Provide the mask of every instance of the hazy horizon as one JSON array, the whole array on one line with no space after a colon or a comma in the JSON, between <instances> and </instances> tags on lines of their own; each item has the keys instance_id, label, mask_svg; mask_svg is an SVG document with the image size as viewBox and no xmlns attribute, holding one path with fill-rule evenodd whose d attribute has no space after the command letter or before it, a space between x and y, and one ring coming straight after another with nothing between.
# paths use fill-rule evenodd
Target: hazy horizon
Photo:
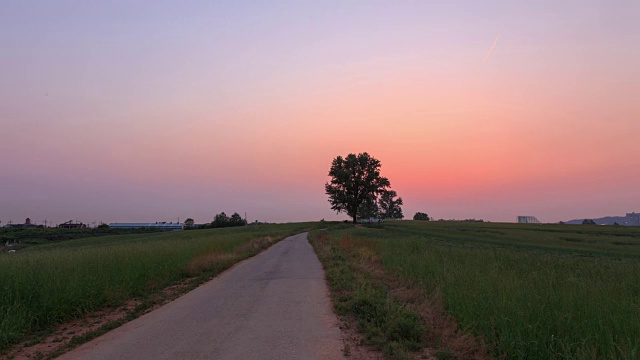
<instances>
[{"instance_id":1,"label":"hazy horizon","mask_svg":"<svg viewBox=\"0 0 640 360\"><path fill-rule=\"evenodd\" d=\"M640 100L640 3L632 1L539 1L523 4L501 1L486 2L288 1L179 2L133 1L96 2L8 0L0 3L0 223L32 221L135 222L175 221L190 217L201 223L211 221L216 212L248 214L248 219L275 222L348 219L332 212L323 188L333 157L366 151L382 162L382 173L404 200L405 219L420 210L435 218L515 222L518 215L533 215L545 223L640 212Z\"/></svg>"}]
</instances>

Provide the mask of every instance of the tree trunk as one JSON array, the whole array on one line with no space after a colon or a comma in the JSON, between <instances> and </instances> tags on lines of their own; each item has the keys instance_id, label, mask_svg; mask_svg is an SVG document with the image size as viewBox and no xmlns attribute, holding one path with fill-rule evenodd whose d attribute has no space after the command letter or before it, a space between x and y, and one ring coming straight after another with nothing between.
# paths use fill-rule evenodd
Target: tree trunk
<instances>
[{"instance_id":1,"label":"tree trunk","mask_svg":"<svg viewBox=\"0 0 640 360\"><path fill-rule=\"evenodd\" d=\"M356 224L357 224L357 215L354 215L353 218L353 223Z\"/></svg>"}]
</instances>

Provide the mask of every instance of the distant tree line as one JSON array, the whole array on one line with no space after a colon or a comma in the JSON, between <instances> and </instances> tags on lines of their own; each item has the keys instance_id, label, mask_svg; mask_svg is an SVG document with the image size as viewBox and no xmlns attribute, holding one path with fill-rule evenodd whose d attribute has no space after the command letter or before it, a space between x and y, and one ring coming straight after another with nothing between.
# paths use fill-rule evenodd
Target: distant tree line
<instances>
[{"instance_id":1,"label":"distant tree line","mask_svg":"<svg viewBox=\"0 0 640 360\"><path fill-rule=\"evenodd\" d=\"M190 218L185 221L185 229L192 229L196 228L200 229L215 228L232 227L239 226L243 226L247 225L246 220L241 217L237 212L233 213L230 217L224 212L215 215L212 222L194 227L193 224L193 220Z\"/></svg>"}]
</instances>

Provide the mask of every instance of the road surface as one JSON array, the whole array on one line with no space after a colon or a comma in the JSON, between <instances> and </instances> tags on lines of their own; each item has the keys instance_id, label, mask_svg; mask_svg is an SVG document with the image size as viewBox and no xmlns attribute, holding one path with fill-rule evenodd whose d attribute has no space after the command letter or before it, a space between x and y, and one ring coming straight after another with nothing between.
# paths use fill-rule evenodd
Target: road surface
<instances>
[{"instance_id":1,"label":"road surface","mask_svg":"<svg viewBox=\"0 0 640 360\"><path fill-rule=\"evenodd\" d=\"M137 359L337 359L341 359L343 345L337 320L332 311L322 268L304 233L290 237L274 245L260 254L237 265L208 283L164 306L122 326L64 355L59 359Z\"/></svg>"}]
</instances>

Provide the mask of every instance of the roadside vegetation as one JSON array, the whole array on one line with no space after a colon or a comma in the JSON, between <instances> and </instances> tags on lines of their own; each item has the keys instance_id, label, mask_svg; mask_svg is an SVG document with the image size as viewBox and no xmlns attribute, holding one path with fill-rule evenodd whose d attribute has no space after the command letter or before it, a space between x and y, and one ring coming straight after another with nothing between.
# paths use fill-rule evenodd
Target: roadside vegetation
<instances>
[{"instance_id":1,"label":"roadside vegetation","mask_svg":"<svg viewBox=\"0 0 640 360\"><path fill-rule=\"evenodd\" d=\"M276 242L288 236L323 224L298 223L300 224L269 225L206 230L111 236L80 239L29 248L15 253L0 254L0 332L0 354L29 336L50 331L58 325L67 321L80 318L94 311L122 306L130 300L137 299L141 305L136 310L137 314L144 309L146 299L168 287L190 278L191 289L241 260L254 255Z\"/></svg>"},{"instance_id":2,"label":"roadside vegetation","mask_svg":"<svg viewBox=\"0 0 640 360\"><path fill-rule=\"evenodd\" d=\"M408 352L420 350L424 345L422 341L424 326L419 314L413 309L389 295L391 279L383 280L384 276L377 264L379 260L376 249L363 239L353 240L348 236L352 226L342 225L331 229L313 232L309 239L325 269L327 281L331 290L331 296L335 312L349 323L355 323L362 336L362 344L371 346L391 358L405 358ZM348 343L345 348L349 348Z\"/></svg>"},{"instance_id":3,"label":"roadside vegetation","mask_svg":"<svg viewBox=\"0 0 640 360\"><path fill-rule=\"evenodd\" d=\"M312 233L312 241L326 269L336 311L356 318L365 341L382 348L389 357L401 358L417 347L433 348L432 354L439 358L464 358L479 357L468 348L474 341L463 334L475 337L475 346L490 357L516 359L638 359L640 351L640 229L627 227L576 225L503 224L456 222L390 221L385 223L358 227L331 228ZM395 342L398 349L386 349L384 345ZM420 314L421 324L415 323L415 313ZM452 331L459 331L459 336L450 336ZM379 262L382 273L373 265ZM439 307L442 314L433 314Z\"/></svg>"}]
</instances>

